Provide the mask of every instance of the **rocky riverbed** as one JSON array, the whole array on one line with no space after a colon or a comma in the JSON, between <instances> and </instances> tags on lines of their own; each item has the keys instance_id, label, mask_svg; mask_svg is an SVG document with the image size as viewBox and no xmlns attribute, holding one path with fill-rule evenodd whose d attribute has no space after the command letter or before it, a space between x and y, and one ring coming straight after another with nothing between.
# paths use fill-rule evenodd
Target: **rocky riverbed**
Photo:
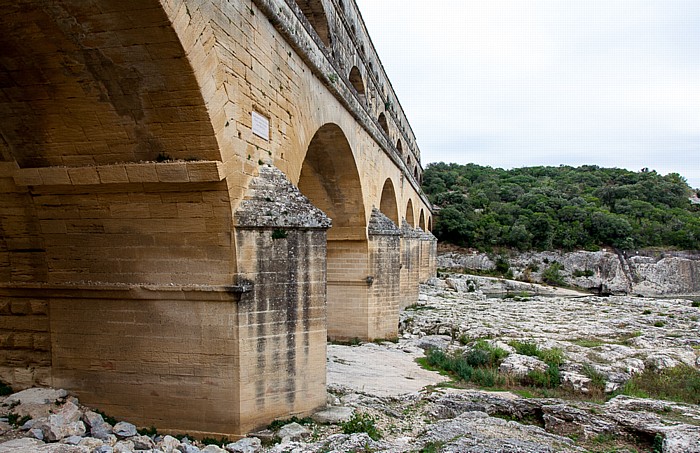
<instances>
[{"instance_id":1,"label":"rocky riverbed","mask_svg":"<svg viewBox=\"0 0 700 453\"><path fill-rule=\"evenodd\" d=\"M696 371L700 366L700 309L687 299L656 299L631 297L557 296L535 296L489 297L469 283L469 276L450 275L422 287L419 303L402 312L400 341L357 345L328 345L328 408L311 419L279 424L240 441L206 446L199 441L148 433L138 434L129 423L110 423L61 391L39 390L6 398L0 411L0 452L126 453L140 451L163 452L366 452L614 452L700 452L700 409L698 405L614 394L629 380L649 369L659 373L682 365ZM520 386L498 391L480 389L470 384L451 382L451 378L420 368L416 361L428 348L438 348L458 356L467 352L479 341L510 353L499 365L503 373L522 374L546 365L537 358L518 354L511 344L518 341L561 352L560 372L562 384L557 389L533 390ZM364 428L368 433L343 434L343 422L354 421L345 428Z\"/></svg>"}]
</instances>

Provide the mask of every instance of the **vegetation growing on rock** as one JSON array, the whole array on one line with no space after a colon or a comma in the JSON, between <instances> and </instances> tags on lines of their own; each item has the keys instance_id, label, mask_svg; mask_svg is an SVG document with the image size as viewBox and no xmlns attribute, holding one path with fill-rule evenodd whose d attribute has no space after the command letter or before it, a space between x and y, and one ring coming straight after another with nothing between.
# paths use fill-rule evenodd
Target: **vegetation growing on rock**
<instances>
[{"instance_id":1,"label":"vegetation growing on rock","mask_svg":"<svg viewBox=\"0 0 700 453\"><path fill-rule=\"evenodd\" d=\"M693 192L683 177L675 172L665 176L645 169L639 172L590 166L535 167L506 170L470 164L465 165L438 163L429 165L424 174L424 189L435 206L441 208L433 231L439 240L487 251L497 247L510 247L522 250L577 249L595 249L607 245L622 249L649 247L672 247L689 250L700 250L700 205L691 205L689 198Z\"/></svg>"}]
</instances>

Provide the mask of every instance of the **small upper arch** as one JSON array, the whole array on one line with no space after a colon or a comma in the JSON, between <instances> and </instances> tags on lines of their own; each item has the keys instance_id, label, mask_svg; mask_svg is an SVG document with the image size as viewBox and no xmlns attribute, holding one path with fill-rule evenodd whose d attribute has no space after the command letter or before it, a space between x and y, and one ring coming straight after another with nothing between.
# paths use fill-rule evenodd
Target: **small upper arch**
<instances>
[{"instance_id":1,"label":"small upper arch","mask_svg":"<svg viewBox=\"0 0 700 453\"><path fill-rule=\"evenodd\" d=\"M388 137L389 135L389 130L388 123L386 117L386 116L383 111L379 116L378 119L379 124L381 128Z\"/></svg>"},{"instance_id":2,"label":"small upper arch","mask_svg":"<svg viewBox=\"0 0 700 453\"><path fill-rule=\"evenodd\" d=\"M313 28L320 39L329 48L331 44L329 25L326 13L321 0L295 0L304 15Z\"/></svg>"},{"instance_id":3,"label":"small upper arch","mask_svg":"<svg viewBox=\"0 0 700 453\"><path fill-rule=\"evenodd\" d=\"M380 211L394 222L398 226L400 226L399 221L399 214L396 193L393 182L390 178L387 178L384 184L381 195L380 206Z\"/></svg>"},{"instance_id":4,"label":"small upper arch","mask_svg":"<svg viewBox=\"0 0 700 453\"><path fill-rule=\"evenodd\" d=\"M365 96L365 87L361 72L357 66L353 66L349 74L349 80L352 86L358 95L364 100Z\"/></svg>"},{"instance_id":5,"label":"small upper arch","mask_svg":"<svg viewBox=\"0 0 700 453\"><path fill-rule=\"evenodd\" d=\"M405 218L406 222L412 227L414 228L415 226L414 209L413 204L411 199L409 199L407 204Z\"/></svg>"}]
</instances>

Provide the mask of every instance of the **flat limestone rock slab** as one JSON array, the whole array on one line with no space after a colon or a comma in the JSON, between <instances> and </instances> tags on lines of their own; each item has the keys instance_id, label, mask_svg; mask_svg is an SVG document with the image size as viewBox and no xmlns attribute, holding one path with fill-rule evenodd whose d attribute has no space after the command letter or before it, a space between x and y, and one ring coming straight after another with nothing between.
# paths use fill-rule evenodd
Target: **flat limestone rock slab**
<instances>
[{"instance_id":1,"label":"flat limestone rock slab","mask_svg":"<svg viewBox=\"0 0 700 453\"><path fill-rule=\"evenodd\" d=\"M436 372L424 370L415 362L416 358L423 357L420 352L406 352L398 344L394 349L369 343L358 346L329 345L327 355L328 359L327 374L328 384L347 388L354 391L381 397L398 396L419 391L429 385L433 385L448 380Z\"/></svg>"}]
</instances>

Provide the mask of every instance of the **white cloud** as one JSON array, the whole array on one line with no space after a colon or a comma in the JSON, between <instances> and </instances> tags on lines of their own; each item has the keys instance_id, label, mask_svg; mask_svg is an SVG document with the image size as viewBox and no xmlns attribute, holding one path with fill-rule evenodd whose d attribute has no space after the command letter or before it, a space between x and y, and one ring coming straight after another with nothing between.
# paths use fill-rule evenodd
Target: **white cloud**
<instances>
[{"instance_id":1,"label":"white cloud","mask_svg":"<svg viewBox=\"0 0 700 453\"><path fill-rule=\"evenodd\" d=\"M635 170L646 166L664 172L676 171L687 177L693 185L700 188L700 82L700 3L695 0L442 0L428 3L416 0L357 0L373 40L417 136L424 162L441 160L470 161L507 167L531 165L576 163L626 167Z\"/></svg>"}]
</instances>

